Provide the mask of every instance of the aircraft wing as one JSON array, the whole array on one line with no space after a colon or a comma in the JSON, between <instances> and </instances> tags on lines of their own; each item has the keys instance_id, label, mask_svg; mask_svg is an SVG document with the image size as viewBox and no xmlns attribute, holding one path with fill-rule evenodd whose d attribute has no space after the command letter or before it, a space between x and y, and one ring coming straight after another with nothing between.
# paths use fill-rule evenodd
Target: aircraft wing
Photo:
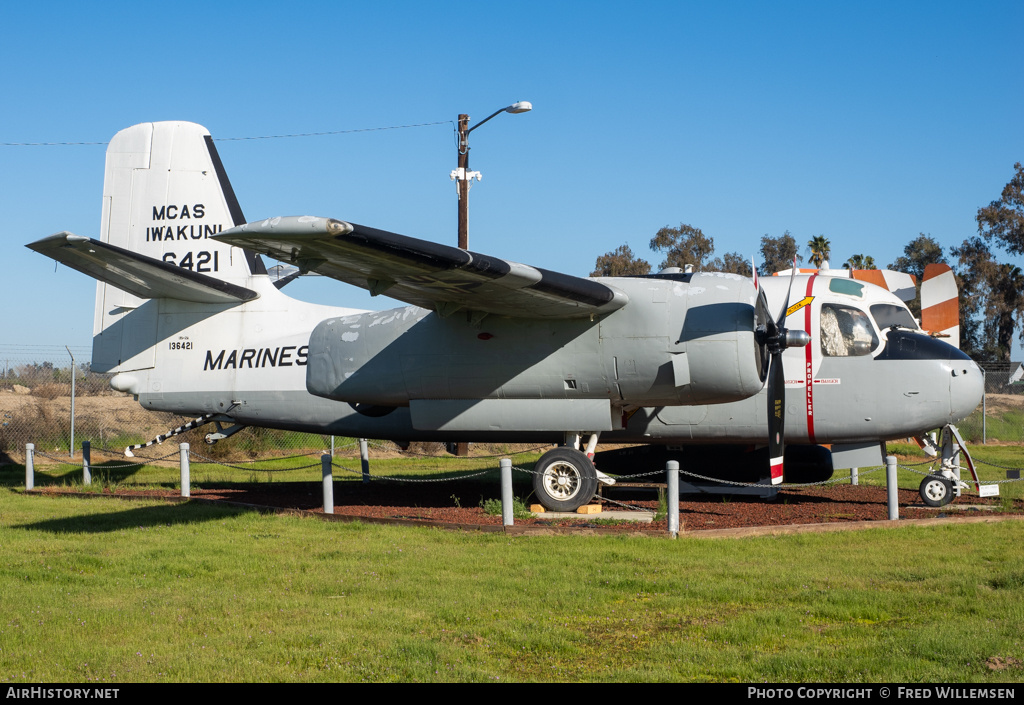
<instances>
[{"instance_id":1,"label":"aircraft wing","mask_svg":"<svg viewBox=\"0 0 1024 705\"><path fill-rule=\"evenodd\" d=\"M307 216L267 219L223 231L213 238L247 248L299 267L304 272L313 271L362 288L438 312L443 317L460 310L516 317L567 318L609 312L622 307L629 301L625 293L602 282L567 275L343 221Z\"/></svg>"},{"instance_id":2,"label":"aircraft wing","mask_svg":"<svg viewBox=\"0 0 1024 705\"><path fill-rule=\"evenodd\" d=\"M93 239L64 231L27 245L31 249L92 277L142 298L168 298L201 303L239 303L257 298L257 292L150 257Z\"/></svg>"}]
</instances>

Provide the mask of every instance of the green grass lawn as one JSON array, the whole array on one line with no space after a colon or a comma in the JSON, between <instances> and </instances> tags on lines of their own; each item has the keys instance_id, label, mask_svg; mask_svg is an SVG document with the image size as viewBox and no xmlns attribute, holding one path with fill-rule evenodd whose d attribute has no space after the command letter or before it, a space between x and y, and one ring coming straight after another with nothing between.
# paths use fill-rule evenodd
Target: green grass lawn
<instances>
[{"instance_id":1,"label":"green grass lawn","mask_svg":"<svg viewBox=\"0 0 1024 705\"><path fill-rule=\"evenodd\" d=\"M723 541L629 537L522 537L360 524L326 523L311 519L259 514L197 503L170 506L150 501L26 496L16 489L24 474L8 468L0 478L0 682L265 681L462 681L1019 682L1024 675L1024 522L922 527ZM175 482L177 469L146 469L131 473L132 481L162 485ZM316 468L298 471L319 480Z\"/></svg>"}]
</instances>

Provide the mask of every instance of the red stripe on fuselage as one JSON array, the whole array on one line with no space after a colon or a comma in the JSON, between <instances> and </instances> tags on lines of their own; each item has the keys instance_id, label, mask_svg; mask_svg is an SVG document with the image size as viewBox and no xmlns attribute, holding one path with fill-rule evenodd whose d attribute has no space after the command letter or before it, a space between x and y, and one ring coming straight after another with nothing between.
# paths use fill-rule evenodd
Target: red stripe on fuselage
<instances>
[{"instance_id":1,"label":"red stripe on fuselage","mask_svg":"<svg viewBox=\"0 0 1024 705\"><path fill-rule=\"evenodd\" d=\"M808 439L811 444L816 444L814 429L813 406L813 342L805 346L805 403ZM805 330L810 336L812 328L812 306L808 304L805 308ZM810 298L817 274L815 272L809 278L805 296Z\"/></svg>"}]
</instances>

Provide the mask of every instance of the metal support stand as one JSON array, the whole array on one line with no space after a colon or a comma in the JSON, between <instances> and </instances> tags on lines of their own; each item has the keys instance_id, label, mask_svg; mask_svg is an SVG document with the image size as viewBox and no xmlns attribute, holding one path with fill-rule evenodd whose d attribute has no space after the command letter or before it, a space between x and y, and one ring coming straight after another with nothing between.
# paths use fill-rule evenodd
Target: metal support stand
<instances>
[{"instance_id":1,"label":"metal support stand","mask_svg":"<svg viewBox=\"0 0 1024 705\"><path fill-rule=\"evenodd\" d=\"M321 454L322 476L323 504L323 509L325 514L334 514L333 486L333 479L331 457L328 453Z\"/></svg>"},{"instance_id":2,"label":"metal support stand","mask_svg":"<svg viewBox=\"0 0 1024 705\"><path fill-rule=\"evenodd\" d=\"M30 490L34 488L34 452L35 446L31 443L26 443L26 471L25 480L26 490Z\"/></svg>"},{"instance_id":3,"label":"metal support stand","mask_svg":"<svg viewBox=\"0 0 1024 705\"><path fill-rule=\"evenodd\" d=\"M190 450L190 443L179 443L181 497L190 497L190 460L189 456Z\"/></svg>"},{"instance_id":4,"label":"metal support stand","mask_svg":"<svg viewBox=\"0 0 1024 705\"><path fill-rule=\"evenodd\" d=\"M91 456L91 443L85 440L82 444L83 468L83 485L87 486L91 485L91 474L90 470Z\"/></svg>"},{"instance_id":5,"label":"metal support stand","mask_svg":"<svg viewBox=\"0 0 1024 705\"><path fill-rule=\"evenodd\" d=\"M360 438L359 441L360 453L362 472L362 480L364 484L368 484L370 481L369 458L368 453L368 443L366 438Z\"/></svg>"},{"instance_id":6,"label":"metal support stand","mask_svg":"<svg viewBox=\"0 0 1024 705\"><path fill-rule=\"evenodd\" d=\"M666 465L667 477L668 530L669 534L672 538L677 538L679 533L680 526L679 521L679 462L674 460L669 460Z\"/></svg>"},{"instance_id":7,"label":"metal support stand","mask_svg":"<svg viewBox=\"0 0 1024 705\"><path fill-rule=\"evenodd\" d=\"M897 474L897 457L890 455L885 458L887 493L888 516L889 520L899 520Z\"/></svg>"},{"instance_id":8,"label":"metal support stand","mask_svg":"<svg viewBox=\"0 0 1024 705\"><path fill-rule=\"evenodd\" d=\"M514 522L513 509L514 501L512 487L512 463L510 459L504 458L500 460L501 495L502 509L502 518L504 526L512 526Z\"/></svg>"}]
</instances>

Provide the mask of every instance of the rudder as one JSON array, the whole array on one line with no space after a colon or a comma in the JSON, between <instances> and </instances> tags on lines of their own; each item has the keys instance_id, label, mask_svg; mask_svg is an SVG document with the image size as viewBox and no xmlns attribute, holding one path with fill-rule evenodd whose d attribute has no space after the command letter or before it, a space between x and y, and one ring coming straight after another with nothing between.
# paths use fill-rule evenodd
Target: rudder
<instances>
[{"instance_id":1,"label":"rudder","mask_svg":"<svg viewBox=\"0 0 1024 705\"><path fill-rule=\"evenodd\" d=\"M210 236L246 222L208 130L198 124L183 122L141 123L118 132L107 147L100 241L242 286L251 275L267 273L261 259L254 253L216 241ZM140 298L101 281L97 286L94 326L93 369L125 371L153 367L153 346L157 338L157 300ZM124 317L132 313L131 325L125 325Z\"/></svg>"}]
</instances>

